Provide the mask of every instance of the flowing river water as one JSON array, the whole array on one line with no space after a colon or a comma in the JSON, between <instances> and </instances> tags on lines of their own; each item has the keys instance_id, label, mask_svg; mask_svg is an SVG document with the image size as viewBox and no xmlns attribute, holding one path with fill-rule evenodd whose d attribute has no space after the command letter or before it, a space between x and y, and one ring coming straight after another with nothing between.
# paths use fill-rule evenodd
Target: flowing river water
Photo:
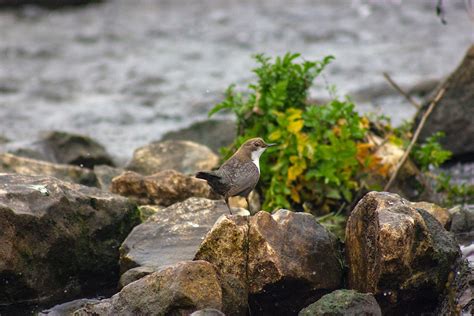
<instances>
[{"instance_id":1,"label":"flowing river water","mask_svg":"<svg viewBox=\"0 0 474 316\"><path fill-rule=\"evenodd\" d=\"M232 82L244 87L253 77L250 71L255 65L250 55L261 52L274 56L289 51L302 53L306 59L318 59L330 54L337 58L325 73L324 78L317 79L313 97L328 98L325 86L335 84L340 94L370 96L358 102L361 111L376 111L390 115L396 124L414 115L414 109L388 86L381 73L386 70L402 86L408 87L421 82L441 79L455 68L474 39L474 22L463 1L445 1L447 25L443 25L435 13L435 1L386 1L238 0L154 0L110 0L99 4L56 10L47 10L34 7L0 11L0 134L14 141L33 140L39 131L57 129L87 134L103 143L114 156L123 161L130 157L134 148L160 138L163 133L190 125L194 121L205 119L207 111L222 98L223 91Z\"/></svg>"}]
</instances>

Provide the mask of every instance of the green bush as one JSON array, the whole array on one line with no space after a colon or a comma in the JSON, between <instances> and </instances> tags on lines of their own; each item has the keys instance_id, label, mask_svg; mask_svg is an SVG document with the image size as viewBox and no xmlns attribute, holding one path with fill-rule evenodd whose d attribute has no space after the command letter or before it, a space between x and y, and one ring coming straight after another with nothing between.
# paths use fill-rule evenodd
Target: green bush
<instances>
[{"instance_id":1,"label":"green bush","mask_svg":"<svg viewBox=\"0 0 474 316\"><path fill-rule=\"evenodd\" d=\"M284 56L271 59L261 54L255 56L258 66L254 71L257 81L248 85L247 91L237 92L233 84L227 89L225 99L210 111L209 116L224 109L230 109L237 117L238 136L233 146L223 150L224 157L228 158L247 138L258 137L278 144L261 157L261 176L258 188L264 198L263 209L288 208L307 211L321 215L334 210L335 214L321 217L328 225L339 226L344 220L341 210L345 207L351 205L356 197L368 190L381 189L394 165L385 162L375 153L380 145L388 142L401 148L406 149L412 137L412 123L407 123L398 128L391 128L389 118L385 117L368 118L357 113L350 99L340 100L336 98L325 104L308 104L309 90L316 78L334 58L329 56L320 61L298 61L301 55L288 53ZM444 135L437 133L422 144L418 144L413 148L410 157L422 171L427 171L430 166L437 167L450 158L451 153L443 149L437 141ZM448 193L450 199L455 200L457 196L470 196L473 191L472 187L450 185L449 180L440 177L437 191ZM378 145L374 145L373 137L378 137L383 141Z\"/></svg>"},{"instance_id":2,"label":"green bush","mask_svg":"<svg viewBox=\"0 0 474 316\"><path fill-rule=\"evenodd\" d=\"M283 58L277 57L272 64L269 58L259 54L255 57L260 67L253 70L257 77L257 83L248 85L249 90L245 95L236 92L233 85L229 87L224 101L215 106L210 115L224 109L231 109L236 115L239 135L232 150L238 147L247 139L253 137L261 137L268 141L277 142L278 146L271 148L261 158L262 173L259 187L265 197L263 207L268 210L282 207L287 208L301 209L303 201L309 209L322 209L328 211L343 201L351 202L354 192L360 188L358 177L360 170L370 163L370 156L358 155L368 128L368 120L360 116L354 110L354 104L349 100L335 100L323 105L308 105L308 93L313 81L333 58L329 56L320 61L304 61L300 63L295 62L300 54L286 54Z\"/></svg>"}]
</instances>

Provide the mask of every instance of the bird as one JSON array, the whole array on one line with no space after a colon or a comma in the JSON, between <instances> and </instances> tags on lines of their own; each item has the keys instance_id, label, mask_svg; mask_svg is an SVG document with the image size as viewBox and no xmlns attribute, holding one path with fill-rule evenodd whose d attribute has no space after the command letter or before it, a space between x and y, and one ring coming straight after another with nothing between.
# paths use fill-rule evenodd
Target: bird
<instances>
[{"instance_id":1,"label":"bird","mask_svg":"<svg viewBox=\"0 0 474 316\"><path fill-rule=\"evenodd\" d=\"M239 149L226 161L216 170L212 171L198 171L194 177L206 180L214 192L224 197L224 199L230 213L232 213L229 203L229 198L235 196L241 196L245 198L249 208L250 206L248 198L250 193L255 187L258 182L260 175L260 170L259 159L262 153L269 147L277 145L273 143L267 144L262 138L258 137L249 139L243 143Z\"/></svg>"}]
</instances>

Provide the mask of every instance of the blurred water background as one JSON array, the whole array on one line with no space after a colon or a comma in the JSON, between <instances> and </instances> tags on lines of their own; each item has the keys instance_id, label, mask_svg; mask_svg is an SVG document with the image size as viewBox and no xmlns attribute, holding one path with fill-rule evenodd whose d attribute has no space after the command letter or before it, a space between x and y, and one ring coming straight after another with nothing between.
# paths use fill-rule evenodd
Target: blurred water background
<instances>
[{"instance_id":1,"label":"blurred water background","mask_svg":"<svg viewBox=\"0 0 474 316\"><path fill-rule=\"evenodd\" d=\"M337 58L318 81L312 97L328 99L327 84L336 84L339 94L354 95L360 111L373 111L390 115L396 125L412 116L416 110L388 85L382 75L385 70L403 87L438 81L453 71L474 39L474 25L463 1L444 1L447 24L442 24L435 12L436 1L383 1L241 0L237 1L225 0L110 0L102 3L56 10L48 10L30 6L22 9L0 11L0 134L16 141L35 139L39 131L57 129L90 135L103 143L121 162L131 156L133 149L161 137L165 132L182 128L207 117L207 111L220 100L226 87L233 82L244 87L253 77L250 71L255 65L250 55L261 52L273 56L289 51L302 53L306 59L319 59L326 55L333 55Z\"/></svg>"}]
</instances>

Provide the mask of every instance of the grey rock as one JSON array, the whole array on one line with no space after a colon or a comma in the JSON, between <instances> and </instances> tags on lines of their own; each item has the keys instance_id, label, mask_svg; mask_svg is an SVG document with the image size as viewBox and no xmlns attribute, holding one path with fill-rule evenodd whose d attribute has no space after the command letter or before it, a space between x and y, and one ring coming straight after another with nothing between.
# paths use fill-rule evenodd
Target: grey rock
<instances>
[{"instance_id":1,"label":"grey rock","mask_svg":"<svg viewBox=\"0 0 474 316\"><path fill-rule=\"evenodd\" d=\"M137 172L144 175L150 175L165 170L172 169L185 174L194 174L198 171L203 170L209 170L216 167L219 161L219 157L211 151L208 147L189 141L177 141L167 140L169 141L155 142L139 148L135 150L133 157L125 169Z\"/></svg>"},{"instance_id":2,"label":"grey rock","mask_svg":"<svg viewBox=\"0 0 474 316\"><path fill-rule=\"evenodd\" d=\"M0 305L27 302L47 302L70 298L87 290L97 289L118 279L118 270L119 246L134 226L140 222L137 207L125 198L93 188L66 182L50 177L40 177L11 174L0 174Z\"/></svg>"},{"instance_id":3,"label":"grey rock","mask_svg":"<svg viewBox=\"0 0 474 316\"><path fill-rule=\"evenodd\" d=\"M308 306L299 312L298 316L357 316L362 315L381 316L382 314L380 307L372 294L368 293L359 293L353 290L341 289L343 290L337 290L325 295L320 299L314 303Z\"/></svg>"},{"instance_id":4,"label":"grey rock","mask_svg":"<svg viewBox=\"0 0 474 316\"><path fill-rule=\"evenodd\" d=\"M96 165L107 165L114 166L113 160L104 147L96 141L88 136L66 132L58 131L49 131L41 134L38 140L31 142L23 142L9 143L2 147L2 151L11 153L23 157L46 161L54 163L75 165L91 169Z\"/></svg>"},{"instance_id":5,"label":"grey rock","mask_svg":"<svg viewBox=\"0 0 474 316\"><path fill-rule=\"evenodd\" d=\"M111 298L96 304L89 305L75 312L74 315L152 315L188 315L196 311L208 308L220 310L229 315L246 315L246 298L238 292L230 293L222 285L223 281L212 264L205 261L185 261L161 268L157 271L125 286L120 292Z\"/></svg>"},{"instance_id":6,"label":"grey rock","mask_svg":"<svg viewBox=\"0 0 474 316\"><path fill-rule=\"evenodd\" d=\"M163 135L162 140L187 140L202 144L210 148L216 153L219 153L220 148L229 146L233 143L237 134L236 124L234 121L226 120L214 120L212 119L194 123L189 127L176 131L169 132Z\"/></svg>"},{"instance_id":7,"label":"grey rock","mask_svg":"<svg viewBox=\"0 0 474 316\"><path fill-rule=\"evenodd\" d=\"M280 210L272 215L266 212L260 212L251 217L231 216L227 215L219 219L211 230L206 236L197 253L195 258L212 262L226 278L245 284L249 291L252 312L258 314L294 314L301 310L306 304L307 300L314 300L320 297L325 291L337 289L342 284L342 260L338 240L322 226L317 221L312 215L303 213L296 213L286 210Z\"/></svg>"},{"instance_id":8,"label":"grey rock","mask_svg":"<svg viewBox=\"0 0 474 316\"><path fill-rule=\"evenodd\" d=\"M474 205L470 205L466 205L460 206L459 210L454 213L452 217L452 221L450 229L451 233L452 232L457 236L460 241L466 241L466 242L474 240Z\"/></svg>"},{"instance_id":9,"label":"grey rock","mask_svg":"<svg viewBox=\"0 0 474 316\"><path fill-rule=\"evenodd\" d=\"M453 152L454 156L461 159L474 160L474 124L471 123L474 116L474 44L468 50L463 60L459 66L447 79L444 83L440 85L440 88L446 88L444 95L437 104L428 118L420 133L420 141L422 141L436 132L441 131L445 132L446 137L440 140L443 147ZM415 121L419 122L422 116L428 108L430 101L427 101L418 113ZM418 127L418 124L413 125Z\"/></svg>"},{"instance_id":10,"label":"grey rock","mask_svg":"<svg viewBox=\"0 0 474 316\"><path fill-rule=\"evenodd\" d=\"M460 258L460 251L456 241L431 214L419 207L414 207L412 203L395 194L383 192L370 192L359 201L349 217L346 228L346 259L349 270L348 275L348 281L349 287L358 291L374 293L384 312L400 314L411 313L431 313L438 303L439 296L444 293L449 275Z\"/></svg>"},{"instance_id":11,"label":"grey rock","mask_svg":"<svg viewBox=\"0 0 474 316\"><path fill-rule=\"evenodd\" d=\"M96 165L108 165L113 166L114 164L113 160L104 147L96 141L88 136L82 135L59 131L51 131L41 135L40 141L46 149L45 150L49 152L54 156L55 162L59 163L76 165L88 168L92 168Z\"/></svg>"},{"instance_id":12,"label":"grey rock","mask_svg":"<svg viewBox=\"0 0 474 316\"><path fill-rule=\"evenodd\" d=\"M120 168L117 168L106 165L98 165L94 166L93 171L96 176L98 184L98 187L105 191L111 191L112 179L118 176L124 172L124 170Z\"/></svg>"},{"instance_id":13,"label":"grey rock","mask_svg":"<svg viewBox=\"0 0 474 316\"><path fill-rule=\"evenodd\" d=\"M180 261L187 260L192 260L206 234L212 227L218 218L222 215L228 213L227 207L223 201L217 201L200 198L190 198L183 202L177 203L163 209L157 210L156 214L152 216L145 222L135 227L123 243L121 247L120 265L122 273L132 268L140 266L144 266L157 268L164 265L174 264Z\"/></svg>"},{"instance_id":14,"label":"grey rock","mask_svg":"<svg viewBox=\"0 0 474 316\"><path fill-rule=\"evenodd\" d=\"M17 156L9 153L0 154L0 172L11 173L15 173L23 175L30 175L37 176L39 175L55 177L62 180L70 182L77 183L89 186L97 186L98 182L95 174L89 169L76 166L58 164Z\"/></svg>"},{"instance_id":15,"label":"grey rock","mask_svg":"<svg viewBox=\"0 0 474 316\"><path fill-rule=\"evenodd\" d=\"M134 172L128 171L113 179L111 187L111 192L126 196L134 200L141 205L148 204L154 204L168 206L178 202L183 201L190 197L199 197L219 199L219 195L213 192L206 182L191 176L188 176L173 170L165 170L149 176L143 176Z\"/></svg>"},{"instance_id":16,"label":"grey rock","mask_svg":"<svg viewBox=\"0 0 474 316\"><path fill-rule=\"evenodd\" d=\"M119 283L119 287L122 288L131 283L158 270L159 269L155 267L145 266L139 266L128 270L121 275Z\"/></svg>"},{"instance_id":17,"label":"grey rock","mask_svg":"<svg viewBox=\"0 0 474 316\"><path fill-rule=\"evenodd\" d=\"M39 316L61 316L72 315L74 311L78 310L79 309L88 304L94 304L99 302L101 300L95 299L78 299L72 301L56 305L46 310L41 311L43 312L38 313Z\"/></svg>"}]
</instances>

